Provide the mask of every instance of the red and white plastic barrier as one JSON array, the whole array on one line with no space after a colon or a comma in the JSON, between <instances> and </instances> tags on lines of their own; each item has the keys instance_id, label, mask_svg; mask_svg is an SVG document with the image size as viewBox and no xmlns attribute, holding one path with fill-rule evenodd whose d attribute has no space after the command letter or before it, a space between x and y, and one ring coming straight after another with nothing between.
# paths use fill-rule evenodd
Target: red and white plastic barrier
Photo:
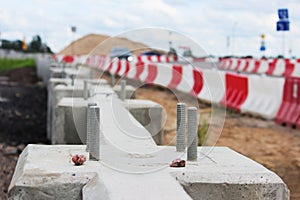
<instances>
[{"instance_id":1,"label":"red and white plastic barrier","mask_svg":"<svg viewBox=\"0 0 300 200\"><path fill-rule=\"evenodd\" d=\"M254 60L256 59L245 59L241 60L235 59L221 59L220 68L241 72L258 73L277 76L286 76L284 77L277 77L253 75L243 75L232 72L220 71L212 69L197 69L190 65L178 65L170 63L150 62L148 58L145 62L140 59L129 62L125 60L111 59L106 56L94 56L89 56L73 57L73 63L83 63L113 74L133 79L152 84L157 84L191 94L202 100L223 105L234 110L261 116L267 119L276 119L277 123L300 127L300 78L290 77L291 76L300 76L300 60L295 61L279 59L270 60L264 59ZM57 56L57 59L72 61L70 57L62 57Z\"/></svg>"},{"instance_id":2,"label":"red and white plastic barrier","mask_svg":"<svg viewBox=\"0 0 300 200\"><path fill-rule=\"evenodd\" d=\"M203 70L203 88L200 93L199 92L198 98L202 100L214 103L220 103L223 98L225 94L225 73L224 71L208 70Z\"/></svg>"},{"instance_id":3,"label":"red and white plastic barrier","mask_svg":"<svg viewBox=\"0 0 300 200\"><path fill-rule=\"evenodd\" d=\"M263 77L255 75L249 75L248 78L248 95L245 101L240 108L242 113L249 113L261 116L266 119L274 119L279 109L282 99L283 92L284 78L268 77Z\"/></svg>"},{"instance_id":4,"label":"red and white plastic barrier","mask_svg":"<svg viewBox=\"0 0 300 200\"><path fill-rule=\"evenodd\" d=\"M241 106L244 102L246 99L248 95L248 80L246 76L230 73L226 73L225 76L225 87L226 85L225 95L221 102L221 105L231 108L235 110L239 111Z\"/></svg>"},{"instance_id":5,"label":"red and white plastic barrier","mask_svg":"<svg viewBox=\"0 0 300 200\"><path fill-rule=\"evenodd\" d=\"M140 55L135 58L139 61L137 62L142 62L146 63L150 62L155 63L167 63L174 62L178 60L177 56L160 55Z\"/></svg>"},{"instance_id":6,"label":"red and white plastic barrier","mask_svg":"<svg viewBox=\"0 0 300 200\"><path fill-rule=\"evenodd\" d=\"M290 126L300 128L300 78L286 78L284 85L284 89L282 101L280 108L276 116L275 121L280 124L284 124Z\"/></svg>"},{"instance_id":7,"label":"red and white plastic barrier","mask_svg":"<svg viewBox=\"0 0 300 200\"><path fill-rule=\"evenodd\" d=\"M284 59L256 59L244 58L240 59L236 58L224 58L222 59L221 59L219 68L225 70L229 70L238 72L242 72L258 74L265 74L271 76L296 77L300 77L300 71L299 60L295 61L296 60Z\"/></svg>"}]
</instances>

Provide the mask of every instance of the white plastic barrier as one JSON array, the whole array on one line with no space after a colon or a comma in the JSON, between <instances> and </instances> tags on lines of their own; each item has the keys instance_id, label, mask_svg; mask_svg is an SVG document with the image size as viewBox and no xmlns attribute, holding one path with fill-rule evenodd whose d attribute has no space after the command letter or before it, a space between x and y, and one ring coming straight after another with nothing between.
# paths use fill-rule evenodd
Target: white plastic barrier
<instances>
[{"instance_id":1,"label":"white plastic barrier","mask_svg":"<svg viewBox=\"0 0 300 200\"><path fill-rule=\"evenodd\" d=\"M172 79L172 65L170 64L164 64L158 63L157 65L156 63L157 71L157 75L155 79L154 78L154 83L166 87L168 86Z\"/></svg>"},{"instance_id":2,"label":"white plastic barrier","mask_svg":"<svg viewBox=\"0 0 300 200\"><path fill-rule=\"evenodd\" d=\"M268 60L260 60L260 64L258 69L257 72L259 74L264 74L268 71L269 67L269 63Z\"/></svg>"},{"instance_id":3,"label":"white plastic barrier","mask_svg":"<svg viewBox=\"0 0 300 200\"><path fill-rule=\"evenodd\" d=\"M232 59L231 60L231 64L226 68L229 70L233 70L237 67L238 61L238 59L234 58Z\"/></svg>"},{"instance_id":4,"label":"white plastic barrier","mask_svg":"<svg viewBox=\"0 0 300 200\"><path fill-rule=\"evenodd\" d=\"M275 64L275 68L272 74L273 75L277 76L281 76L285 71L286 65L286 63L284 59L278 59Z\"/></svg>"},{"instance_id":5,"label":"white plastic barrier","mask_svg":"<svg viewBox=\"0 0 300 200\"><path fill-rule=\"evenodd\" d=\"M134 79L136 75L137 71L137 67L139 67L136 62L130 62L129 64L130 68L127 74L127 78ZM141 65L140 67L142 67Z\"/></svg>"},{"instance_id":6,"label":"white plastic barrier","mask_svg":"<svg viewBox=\"0 0 300 200\"><path fill-rule=\"evenodd\" d=\"M143 70L141 74L140 74L138 78L140 81L145 82L146 78L147 78L149 73L148 64L144 64Z\"/></svg>"},{"instance_id":7,"label":"white plastic barrier","mask_svg":"<svg viewBox=\"0 0 300 200\"><path fill-rule=\"evenodd\" d=\"M254 70L255 66L255 64L256 60L254 59L249 59L248 62L248 68L244 71L250 73Z\"/></svg>"},{"instance_id":8,"label":"white plastic barrier","mask_svg":"<svg viewBox=\"0 0 300 200\"><path fill-rule=\"evenodd\" d=\"M295 63L295 67L293 72L292 75L294 77L300 77L300 59L298 60L297 60L293 63Z\"/></svg>"},{"instance_id":9,"label":"white plastic barrier","mask_svg":"<svg viewBox=\"0 0 300 200\"><path fill-rule=\"evenodd\" d=\"M203 70L202 75L203 73L203 87L201 91L198 96L199 99L212 102L213 103L220 103L223 98L225 94L225 72L221 71L211 70Z\"/></svg>"},{"instance_id":10,"label":"white plastic barrier","mask_svg":"<svg viewBox=\"0 0 300 200\"><path fill-rule=\"evenodd\" d=\"M283 90L284 82L284 78L274 77L263 77L256 75L248 75L248 96L246 100L241 107L241 112L255 114L267 119L271 119L275 118L282 101Z\"/></svg>"},{"instance_id":11,"label":"white plastic barrier","mask_svg":"<svg viewBox=\"0 0 300 200\"><path fill-rule=\"evenodd\" d=\"M178 86L177 87L178 90L184 92L190 93L192 91L194 83L193 68L191 65L187 65L182 67L182 78Z\"/></svg>"},{"instance_id":12,"label":"white plastic barrier","mask_svg":"<svg viewBox=\"0 0 300 200\"><path fill-rule=\"evenodd\" d=\"M242 72L246 66L247 62L249 61L245 59L239 59L239 63L237 67L236 71Z\"/></svg>"}]
</instances>

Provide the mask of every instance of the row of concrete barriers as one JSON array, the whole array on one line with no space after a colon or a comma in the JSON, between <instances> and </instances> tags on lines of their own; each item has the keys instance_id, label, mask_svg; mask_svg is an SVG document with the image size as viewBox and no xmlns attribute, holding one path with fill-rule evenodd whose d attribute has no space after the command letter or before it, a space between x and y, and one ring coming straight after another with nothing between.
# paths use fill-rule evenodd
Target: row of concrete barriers
<instances>
[{"instance_id":1,"label":"row of concrete barriers","mask_svg":"<svg viewBox=\"0 0 300 200\"><path fill-rule=\"evenodd\" d=\"M169 163L176 158L186 159L186 152L176 152L174 147L159 146L155 144L151 128L145 126L148 131L141 125L144 117L159 120L154 121L154 125L159 127L163 117L159 114L151 117L154 113L160 113L162 108L157 104L153 102L134 100L121 101L117 96L119 89L114 90L102 79L90 80L93 75L90 69L81 67L77 68L52 69L52 77L49 82L49 117L50 131L48 135L52 142L60 145L28 145L20 156L9 190L10 199L163 199L240 199L244 198L257 199L289 199L289 192L286 185L278 176L261 165L225 147L198 147L198 159L194 161L187 161L185 168L170 168ZM87 104L92 102L99 105L101 113L99 122L101 155L99 162L89 160L82 166L74 166L70 161L70 155L81 154L88 156L85 145L69 145L80 142L85 141L86 133L86 112ZM131 98L135 90L128 87L127 98ZM151 112L146 110L154 107L157 111ZM149 119L146 119L143 125L148 124ZM143 108L142 112L137 109Z\"/></svg>"}]
</instances>

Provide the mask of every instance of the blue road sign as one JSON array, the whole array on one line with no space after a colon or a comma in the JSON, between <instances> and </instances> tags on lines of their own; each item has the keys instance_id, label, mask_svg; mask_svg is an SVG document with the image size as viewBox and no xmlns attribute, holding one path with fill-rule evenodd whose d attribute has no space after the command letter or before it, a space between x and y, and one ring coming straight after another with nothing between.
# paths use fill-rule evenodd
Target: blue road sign
<instances>
[{"instance_id":1,"label":"blue road sign","mask_svg":"<svg viewBox=\"0 0 300 200\"><path fill-rule=\"evenodd\" d=\"M266 50L265 46L261 46L260 49L260 51L265 51Z\"/></svg>"},{"instance_id":2,"label":"blue road sign","mask_svg":"<svg viewBox=\"0 0 300 200\"><path fill-rule=\"evenodd\" d=\"M288 9L278 9L278 16L280 20L288 20Z\"/></svg>"},{"instance_id":3,"label":"blue road sign","mask_svg":"<svg viewBox=\"0 0 300 200\"><path fill-rule=\"evenodd\" d=\"M277 23L276 30L279 31L289 31L289 21L277 21Z\"/></svg>"}]
</instances>

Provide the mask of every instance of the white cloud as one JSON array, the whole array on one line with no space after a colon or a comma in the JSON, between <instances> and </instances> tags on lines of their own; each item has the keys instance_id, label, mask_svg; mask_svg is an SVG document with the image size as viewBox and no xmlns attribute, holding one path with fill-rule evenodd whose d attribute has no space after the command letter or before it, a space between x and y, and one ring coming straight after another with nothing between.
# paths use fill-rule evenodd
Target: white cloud
<instances>
[{"instance_id":1,"label":"white cloud","mask_svg":"<svg viewBox=\"0 0 300 200\"><path fill-rule=\"evenodd\" d=\"M76 38L92 32L115 35L121 32L144 27L157 27L168 28L186 35L192 38L211 54L223 55L229 52L226 46L226 37L231 35L234 45L229 49L233 48L236 53L242 55L262 55L259 51L260 39L259 37L262 32L266 35L266 43L269 54L277 55L281 53L281 33L276 32L275 28L275 24L278 19L277 14L277 9L286 7L290 10L291 26L291 31L286 34L286 48L293 48L294 54L300 56L300 41L299 37L300 31L300 2L297 0L267 0L263 1L259 0L239 1L241 0L222 1L218 0L202 1L170 0L154 0L126 1L89 0L85 1L71 0L60 1L46 0L27 0L26 3L15 0L11 0L3 3L0 9L0 30L2 37L18 39L22 39L23 35L29 38L36 34L40 34L55 51L62 49L67 43L71 41L71 34L66 31L72 25L77 26L78 30L76 34ZM158 41L156 43L162 42L164 46L168 47L168 36L158 38L147 36ZM150 39L141 37L142 42Z\"/></svg>"}]
</instances>

